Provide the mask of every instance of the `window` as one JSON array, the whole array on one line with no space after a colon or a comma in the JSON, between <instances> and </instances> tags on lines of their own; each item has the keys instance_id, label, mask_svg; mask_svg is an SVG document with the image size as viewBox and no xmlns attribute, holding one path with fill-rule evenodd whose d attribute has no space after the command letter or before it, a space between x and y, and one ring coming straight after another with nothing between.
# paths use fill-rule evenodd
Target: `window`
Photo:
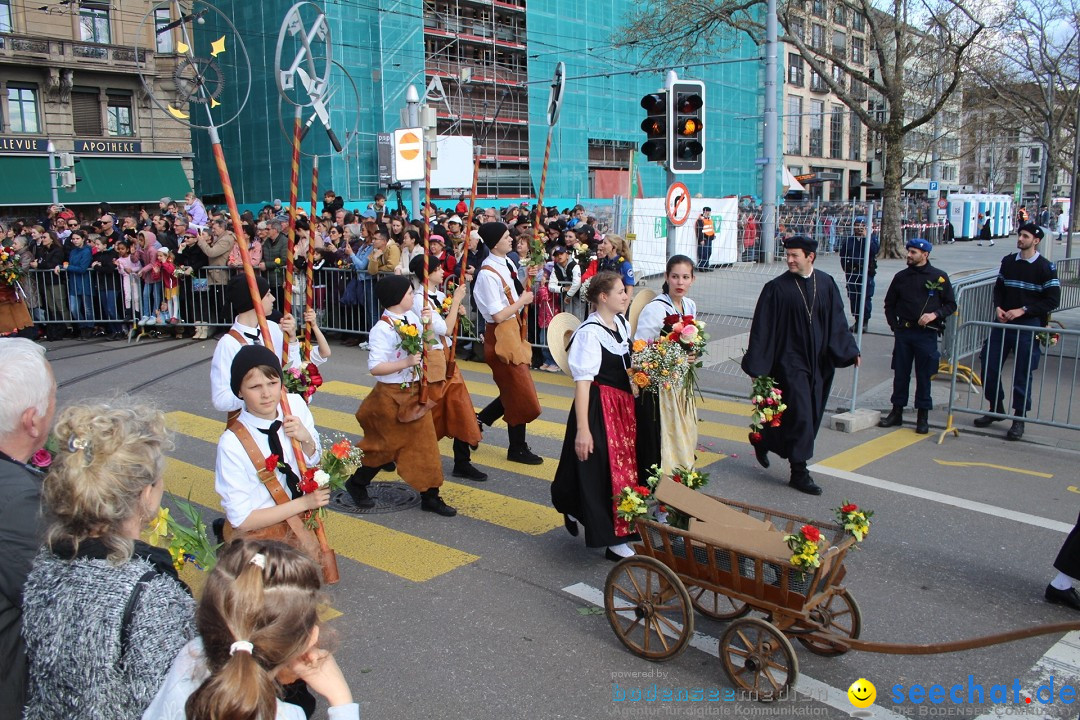
<instances>
[{"instance_id":1,"label":"window","mask_svg":"<svg viewBox=\"0 0 1080 720\"><path fill-rule=\"evenodd\" d=\"M834 31L833 36L833 54L842 59L846 59L846 37L845 33L838 31Z\"/></svg>"},{"instance_id":2,"label":"window","mask_svg":"<svg viewBox=\"0 0 1080 720\"><path fill-rule=\"evenodd\" d=\"M11 0L0 0L0 33L11 33L12 27Z\"/></svg>"},{"instance_id":3,"label":"window","mask_svg":"<svg viewBox=\"0 0 1080 720\"><path fill-rule=\"evenodd\" d=\"M103 132L99 94L97 90L84 90L71 92L71 102L74 132L76 136L103 136Z\"/></svg>"},{"instance_id":4,"label":"window","mask_svg":"<svg viewBox=\"0 0 1080 720\"><path fill-rule=\"evenodd\" d=\"M1040 151L1040 147L1031 147L1028 151L1028 160L1033 163L1039 163L1041 158Z\"/></svg>"},{"instance_id":5,"label":"window","mask_svg":"<svg viewBox=\"0 0 1080 720\"><path fill-rule=\"evenodd\" d=\"M852 30L859 32L863 32L865 27L864 22L865 22L864 17L861 13L853 12L852 17L852 21L851 26Z\"/></svg>"},{"instance_id":6,"label":"window","mask_svg":"<svg viewBox=\"0 0 1080 720\"><path fill-rule=\"evenodd\" d=\"M108 103L107 110L108 136L134 136L132 105L132 98L130 94L123 94L110 92L107 97Z\"/></svg>"},{"instance_id":7,"label":"window","mask_svg":"<svg viewBox=\"0 0 1080 720\"><path fill-rule=\"evenodd\" d=\"M109 19L109 2L82 2L79 10L81 33L81 39L86 42L103 43L107 44L111 42Z\"/></svg>"},{"instance_id":8,"label":"window","mask_svg":"<svg viewBox=\"0 0 1080 720\"><path fill-rule=\"evenodd\" d=\"M844 117L844 109L842 105L835 104L831 106L830 125L830 157L834 159L843 159L843 139Z\"/></svg>"},{"instance_id":9,"label":"window","mask_svg":"<svg viewBox=\"0 0 1080 720\"><path fill-rule=\"evenodd\" d=\"M788 27L788 31L791 36L798 37L800 40L805 41L805 24L803 18L791 18Z\"/></svg>"},{"instance_id":10,"label":"window","mask_svg":"<svg viewBox=\"0 0 1080 720\"><path fill-rule=\"evenodd\" d=\"M14 133L41 133L40 129L36 95L37 93L36 87L10 84L7 90L7 113L10 124L10 131Z\"/></svg>"},{"instance_id":11,"label":"window","mask_svg":"<svg viewBox=\"0 0 1080 720\"><path fill-rule=\"evenodd\" d=\"M818 92L827 92L828 88L821 75L819 75L816 71L810 70L810 90Z\"/></svg>"},{"instance_id":12,"label":"window","mask_svg":"<svg viewBox=\"0 0 1080 720\"><path fill-rule=\"evenodd\" d=\"M860 170L848 170L849 180L849 189L848 191L849 199L859 199L861 194L862 174Z\"/></svg>"},{"instance_id":13,"label":"window","mask_svg":"<svg viewBox=\"0 0 1080 720\"><path fill-rule=\"evenodd\" d=\"M1030 168L1029 171L1028 183L1039 183L1041 179L1040 176L1040 172L1039 168Z\"/></svg>"},{"instance_id":14,"label":"window","mask_svg":"<svg viewBox=\"0 0 1080 720\"><path fill-rule=\"evenodd\" d=\"M804 83L804 62L802 57L796 53L789 53L788 58L788 83L795 86L802 87Z\"/></svg>"},{"instance_id":15,"label":"window","mask_svg":"<svg viewBox=\"0 0 1080 720\"><path fill-rule=\"evenodd\" d=\"M824 101L811 100L809 105L810 111L809 124L810 128L809 151L809 156L819 157L823 156L823 134L824 112Z\"/></svg>"},{"instance_id":16,"label":"window","mask_svg":"<svg viewBox=\"0 0 1080 720\"><path fill-rule=\"evenodd\" d=\"M825 0L812 0L812 14L817 17L824 18L826 17L825 4Z\"/></svg>"},{"instance_id":17,"label":"window","mask_svg":"<svg viewBox=\"0 0 1080 720\"><path fill-rule=\"evenodd\" d=\"M860 118L854 111L850 111L849 134L849 160L853 160L857 161L861 159L862 135L863 128Z\"/></svg>"},{"instance_id":18,"label":"window","mask_svg":"<svg viewBox=\"0 0 1080 720\"><path fill-rule=\"evenodd\" d=\"M855 37L851 37L851 62L858 64L865 64L864 43L863 38Z\"/></svg>"},{"instance_id":19,"label":"window","mask_svg":"<svg viewBox=\"0 0 1080 720\"><path fill-rule=\"evenodd\" d=\"M842 68L838 65L834 65L832 68L832 77L837 86L842 89L846 86L846 74Z\"/></svg>"},{"instance_id":20,"label":"window","mask_svg":"<svg viewBox=\"0 0 1080 720\"><path fill-rule=\"evenodd\" d=\"M824 37L825 31L824 26L815 23L812 27L811 43L810 44L811 48L818 50L824 49Z\"/></svg>"},{"instance_id":21,"label":"window","mask_svg":"<svg viewBox=\"0 0 1080 720\"><path fill-rule=\"evenodd\" d=\"M845 6L841 4L837 4L834 8L833 13L833 20L835 24L842 26L846 26L846 10Z\"/></svg>"},{"instance_id":22,"label":"window","mask_svg":"<svg viewBox=\"0 0 1080 720\"><path fill-rule=\"evenodd\" d=\"M802 132L802 118L803 98L796 96L788 96L784 126L785 130L785 154L794 155L803 155Z\"/></svg>"},{"instance_id":23,"label":"window","mask_svg":"<svg viewBox=\"0 0 1080 720\"><path fill-rule=\"evenodd\" d=\"M154 23L156 35L156 51L160 53L171 53L175 52L175 46L172 29L166 30L161 29L172 22L169 8L161 8L154 11Z\"/></svg>"},{"instance_id":24,"label":"window","mask_svg":"<svg viewBox=\"0 0 1080 720\"><path fill-rule=\"evenodd\" d=\"M943 165L941 168L942 178L941 176L942 181L949 182L955 182L957 174L956 167L949 165Z\"/></svg>"}]
</instances>

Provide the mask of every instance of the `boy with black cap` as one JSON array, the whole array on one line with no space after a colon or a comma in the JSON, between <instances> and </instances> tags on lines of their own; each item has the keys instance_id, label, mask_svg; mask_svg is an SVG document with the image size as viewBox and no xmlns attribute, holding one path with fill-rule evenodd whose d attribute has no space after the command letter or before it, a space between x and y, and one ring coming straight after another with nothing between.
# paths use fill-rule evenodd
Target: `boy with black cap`
<instances>
[{"instance_id":1,"label":"boy with black cap","mask_svg":"<svg viewBox=\"0 0 1080 720\"><path fill-rule=\"evenodd\" d=\"M526 442L526 424L539 417L541 410L530 372L531 350L522 338L520 311L533 302L533 292L525 291L507 257L511 247L511 239L507 226L499 221L481 224L478 233L490 252L476 276L472 299L487 325L484 331L484 355L500 392L499 396L477 415L478 422L490 426L502 416L508 425L509 445L507 457L510 461L533 465L543 464L542 458L533 453ZM529 266L528 275L534 276L539 268Z\"/></svg>"},{"instance_id":2,"label":"boy with black cap","mask_svg":"<svg viewBox=\"0 0 1080 720\"><path fill-rule=\"evenodd\" d=\"M420 319L413 311L413 293L410 280L403 276L391 275L380 280L374 291L385 311L369 332L368 369L377 381L354 415L365 433L360 445L364 454L362 467L346 482L346 488L357 507L370 508L376 504L367 491L370 482L384 465L395 462L399 476L421 494L421 509L447 517L456 515L456 510L441 499L439 489L444 480L437 437L431 411L433 402L421 405L419 401L419 369L422 353L408 354L402 347L397 323L413 327L422 340L425 333ZM436 345L430 352L441 352Z\"/></svg>"},{"instance_id":3,"label":"boy with black cap","mask_svg":"<svg viewBox=\"0 0 1080 720\"><path fill-rule=\"evenodd\" d=\"M232 392L229 382L232 360L243 346L252 344L267 345L258 326L258 316L253 304L245 275L240 274L232 277L226 288L226 296L232 307L235 317L232 327L216 344L211 367L211 390L213 406L218 410L229 413L240 410L243 406L241 400ZM270 349L280 358L288 337L290 358L299 358L299 344L295 338L296 322L290 313L281 317L280 323L267 319L268 329L271 335ZM256 280L263 305L264 313L269 317L273 311L275 298L265 277L259 275Z\"/></svg>"},{"instance_id":4,"label":"boy with black cap","mask_svg":"<svg viewBox=\"0 0 1080 720\"><path fill-rule=\"evenodd\" d=\"M818 243L807 236L794 236L784 240L785 255L789 271L765 284L756 304L747 350L741 364L743 371L753 379L768 375L776 380L788 407L778 428L766 425L753 442L757 459L764 468L769 466L768 452L773 452L790 461L790 486L806 494L819 495L823 492L807 472L807 463L813 455L815 438L820 425L836 368L860 364L860 351L847 325L840 292L832 277L813 268Z\"/></svg>"}]
</instances>

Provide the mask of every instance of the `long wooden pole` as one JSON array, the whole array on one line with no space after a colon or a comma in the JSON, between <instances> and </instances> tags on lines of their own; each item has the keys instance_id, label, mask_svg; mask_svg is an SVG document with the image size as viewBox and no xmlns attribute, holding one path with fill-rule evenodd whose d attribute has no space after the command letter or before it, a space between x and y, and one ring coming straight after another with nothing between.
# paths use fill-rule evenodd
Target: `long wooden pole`
<instances>
[{"instance_id":1,"label":"long wooden pole","mask_svg":"<svg viewBox=\"0 0 1080 720\"><path fill-rule=\"evenodd\" d=\"M421 279L421 291L424 295L424 301L421 307L427 309L427 291L429 252L429 243L431 228L428 219L430 200L431 152L424 141L425 162L424 181L425 188L424 203L422 211L423 225L424 260ZM427 379L427 361L429 349L425 337L427 328L422 321L421 334L421 351L422 357L419 397L419 401L423 406L427 401L428 390Z\"/></svg>"},{"instance_id":2,"label":"long wooden pole","mask_svg":"<svg viewBox=\"0 0 1080 720\"><path fill-rule=\"evenodd\" d=\"M540 238L542 225L543 201L546 185L546 180L550 159L554 126L549 126L547 137L540 185L537 203L534 236L530 250L535 250L538 245L542 246L543 242ZM520 332L523 340L527 340L527 326L529 306L525 305L522 311ZM526 274L525 291L532 291L532 275Z\"/></svg>"},{"instance_id":3,"label":"long wooden pole","mask_svg":"<svg viewBox=\"0 0 1080 720\"><path fill-rule=\"evenodd\" d=\"M302 136L302 109L298 106L295 112L290 185L289 227L287 247L286 270L285 280L286 290L281 310L282 314L292 314L292 298L295 279L295 266L296 220L298 205L298 192L301 136ZM287 366L289 361L289 352L288 343L283 343L282 362L283 368Z\"/></svg>"},{"instance_id":4,"label":"long wooden pole","mask_svg":"<svg viewBox=\"0 0 1080 720\"><path fill-rule=\"evenodd\" d=\"M316 154L313 158L311 190L311 201L309 219L309 234L307 252L305 303L305 314L307 309L314 309L314 279L313 275L315 235L317 225L316 218L318 195L319 159ZM302 346L302 357L305 363L310 362L312 343L312 332L311 325L305 321L304 326L304 338Z\"/></svg>"}]
</instances>

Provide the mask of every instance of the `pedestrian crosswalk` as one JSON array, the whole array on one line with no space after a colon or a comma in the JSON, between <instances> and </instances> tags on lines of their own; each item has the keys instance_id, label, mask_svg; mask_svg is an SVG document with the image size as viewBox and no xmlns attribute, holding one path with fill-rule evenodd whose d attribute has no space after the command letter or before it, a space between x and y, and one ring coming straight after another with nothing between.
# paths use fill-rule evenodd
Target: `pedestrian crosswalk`
<instances>
[{"instance_id":1,"label":"pedestrian crosswalk","mask_svg":"<svg viewBox=\"0 0 1080 720\"><path fill-rule=\"evenodd\" d=\"M441 494L469 522L479 522L508 543L521 536L540 536L563 525L562 516L547 503L547 484L553 479L558 463L558 449L543 457L543 464L532 466L507 461L504 428L485 428L485 440L472 455L473 463L492 475L493 482L484 484L453 482L448 475ZM478 546L462 539L459 531L448 532L446 523L420 523L395 513L360 517L330 511L326 522L327 534L340 559L346 559L412 582L425 582L477 561L481 555L453 545L461 545L476 551ZM371 390L369 385L330 380L319 389L310 408L320 432L358 437L361 431L352 411ZM565 432L565 419L572 402L573 382L562 376L533 373L545 416L529 424L529 435L540 438L538 452L560 446ZM708 399L699 404L703 415L728 417L702 420L698 467L705 469L727 456L704 449L713 440L746 441L744 404ZM215 513L221 513L219 497L215 491L212 461L203 468L178 457L169 459L165 479L168 492L187 498ZM210 458L224 428L224 418L213 412L211 417L183 411L167 412L168 425L176 435L208 445L198 456ZM467 385L478 406L499 394L484 365L464 361L458 365L466 372ZM441 455L452 459L452 440L440 441ZM521 482L505 481L516 476ZM379 479L391 479L385 472Z\"/></svg>"}]
</instances>

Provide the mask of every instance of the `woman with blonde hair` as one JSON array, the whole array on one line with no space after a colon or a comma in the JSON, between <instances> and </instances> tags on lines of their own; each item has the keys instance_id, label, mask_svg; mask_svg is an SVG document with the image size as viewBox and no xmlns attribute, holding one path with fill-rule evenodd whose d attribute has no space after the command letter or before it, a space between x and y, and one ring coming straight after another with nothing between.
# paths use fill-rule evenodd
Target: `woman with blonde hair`
<instances>
[{"instance_id":1,"label":"woman with blonde hair","mask_svg":"<svg viewBox=\"0 0 1080 720\"><path fill-rule=\"evenodd\" d=\"M24 717L29 720L60 718L138 718L154 697L175 654L193 635L194 601L176 574L168 552L140 541L140 533L159 511L164 485L162 477L168 443L163 412L118 400L67 407L58 415L54 429L60 448L44 481L42 494L45 513L52 521L24 588L24 634L29 660L29 684Z\"/></svg>"},{"instance_id":2,"label":"woman with blonde hair","mask_svg":"<svg viewBox=\"0 0 1080 720\"><path fill-rule=\"evenodd\" d=\"M196 617L198 636L179 651L157 696L143 716L146 720L305 720L303 709L278 698L283 683L292 688L301 681L327 699L329 720L358 720L360 711L333 655L319 647L318 609L321 601L319 568L309 557L285 544L271 541L235 540L222 550L215 568L210 575Z\"/></svg>"}]
</instances>

